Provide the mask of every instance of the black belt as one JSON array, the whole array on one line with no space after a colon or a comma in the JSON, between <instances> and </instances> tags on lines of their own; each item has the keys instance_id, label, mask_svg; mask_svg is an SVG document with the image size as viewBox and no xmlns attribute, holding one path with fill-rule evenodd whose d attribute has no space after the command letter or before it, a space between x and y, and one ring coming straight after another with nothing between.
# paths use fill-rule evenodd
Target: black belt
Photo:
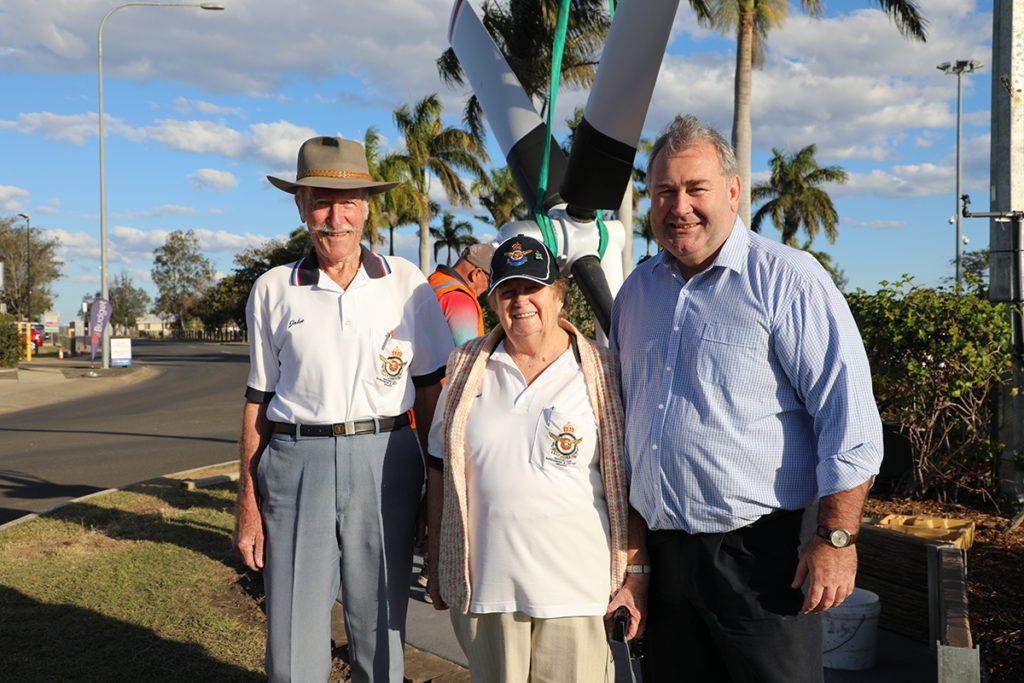
<instances>
[{"instance_id":1,"label":"black belt","mask_svg":"<svg viewBox=\"0 0 1024 683\"><path fill-rule=\"evenodd\" d=\"M298 432L301 436L310 437L346 436L364 434L389 432L411 424L408 412L398 416L359 420L333 424L311 425L306 424L300 425L277 422L273 423L275 432L291 435L295 435L298 427Z\"/></svg>"}]
</instances>

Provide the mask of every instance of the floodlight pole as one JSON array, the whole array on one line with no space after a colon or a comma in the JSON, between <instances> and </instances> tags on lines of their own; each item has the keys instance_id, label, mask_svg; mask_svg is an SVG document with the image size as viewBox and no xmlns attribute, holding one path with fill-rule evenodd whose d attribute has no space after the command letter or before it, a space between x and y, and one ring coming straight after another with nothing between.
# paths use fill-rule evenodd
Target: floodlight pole
<instances>
[{"instance_id":1,"label":"floodlight pole","mask_svg":"<svg viewBox=\"0 0 1024 683\"><path fill-rule=\"evenodd\" d=\"M956 150L956 171L954 211L956 231L955 262L956 266L956 285L961 285L963 276L962 253L963 241L959 200L961 193L961 151L962 89L962 74L972 72L984 66L980 61L972 60L955 60L957 61L940 63L937 68L948 74L955 74L957 78L957 116L956 131L957 135Z\"/></svg>"},{"instance_id":2,"label":"floodlight pole","mask_svg":"<svg viewBox=\"0 0 1024 683\"><path fill-rule=\"evenodd\" d=\"M101 298L109 301L107 265L107 241L105 175L105 156L103 78L103 60L102 37L105 23L112 14L121 9L131 6L170 7L191 7L214 11L225 10L224 6L218 3L182 3L160 2L126 2L115 7L108 11L99 24L98 35L98 89L99 135L100 185L100 223L101 261ZM110 368L109 335L105 324L102 333L102 368Z\"/></svg>"}]
</instances>

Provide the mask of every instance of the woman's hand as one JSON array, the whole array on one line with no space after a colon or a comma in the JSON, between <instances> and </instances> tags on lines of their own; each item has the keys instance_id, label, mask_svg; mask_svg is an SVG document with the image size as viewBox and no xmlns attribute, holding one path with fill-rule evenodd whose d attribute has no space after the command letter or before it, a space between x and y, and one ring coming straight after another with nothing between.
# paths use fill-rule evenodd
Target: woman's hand
<instances>
[{"instance_id":1,"label":"woman's hand","mask_svg":"<svg viewBox=\"0 0 1024 683\"><path fill-rule=\"evenodd\" d=\"M630 621L627 639L631 639L643 635L645 624L647 605L647 600L650 578L650 574L627 574L625 582L618 592L613 596L606 611L605 620L609 621L616 610L624 605L630 613Z\"/></svg>"},{"instance_id":2,"label":"woman's hand","mask_svg":"<svg viewBox=\"0 0 1024 683\"><path fill-rule=\"evenodd\" d=\"M439 585L439 573L436 567L436 562L432 559L429 563L426 591L435 610L441 611L449 609L447 605L441 597Z\"/></svg>"}]
</instances>

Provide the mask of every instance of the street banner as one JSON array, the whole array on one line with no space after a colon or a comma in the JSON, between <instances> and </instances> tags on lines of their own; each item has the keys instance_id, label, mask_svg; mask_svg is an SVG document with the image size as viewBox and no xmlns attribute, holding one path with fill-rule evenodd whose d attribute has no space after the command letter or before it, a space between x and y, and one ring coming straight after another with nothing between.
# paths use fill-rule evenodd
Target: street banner
<instances>
[{"instance_id":1,"label":"street banner","mask_svg":"<svg viewBox=\"0 0 1024 683\"><path fill-rule=\"evenodd\" d=\"M93 301L90 312L90 326L92 361L95 361L95 356L102 339L103 331L108 323L112 314L112 307L109 301L101 298L98 298Z\"/></svg>"}]
</instances>

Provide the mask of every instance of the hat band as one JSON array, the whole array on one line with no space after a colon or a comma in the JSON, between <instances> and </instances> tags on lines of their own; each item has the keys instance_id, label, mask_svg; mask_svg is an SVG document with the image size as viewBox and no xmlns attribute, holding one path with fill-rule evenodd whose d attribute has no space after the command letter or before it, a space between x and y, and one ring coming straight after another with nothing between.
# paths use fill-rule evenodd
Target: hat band
<instances>
[{"instance_id":1,"label":"hat band","mask_svg":"<svg viewBox=\"0 0 1024 683\"><path fill-rule=\"evenodd\" d=\"M373 181L373 177L368 173L360 172L325 170L307 170L298 175L297 180L312 176L317 177L324 177Z\"/></svg>"}]
</instances>

